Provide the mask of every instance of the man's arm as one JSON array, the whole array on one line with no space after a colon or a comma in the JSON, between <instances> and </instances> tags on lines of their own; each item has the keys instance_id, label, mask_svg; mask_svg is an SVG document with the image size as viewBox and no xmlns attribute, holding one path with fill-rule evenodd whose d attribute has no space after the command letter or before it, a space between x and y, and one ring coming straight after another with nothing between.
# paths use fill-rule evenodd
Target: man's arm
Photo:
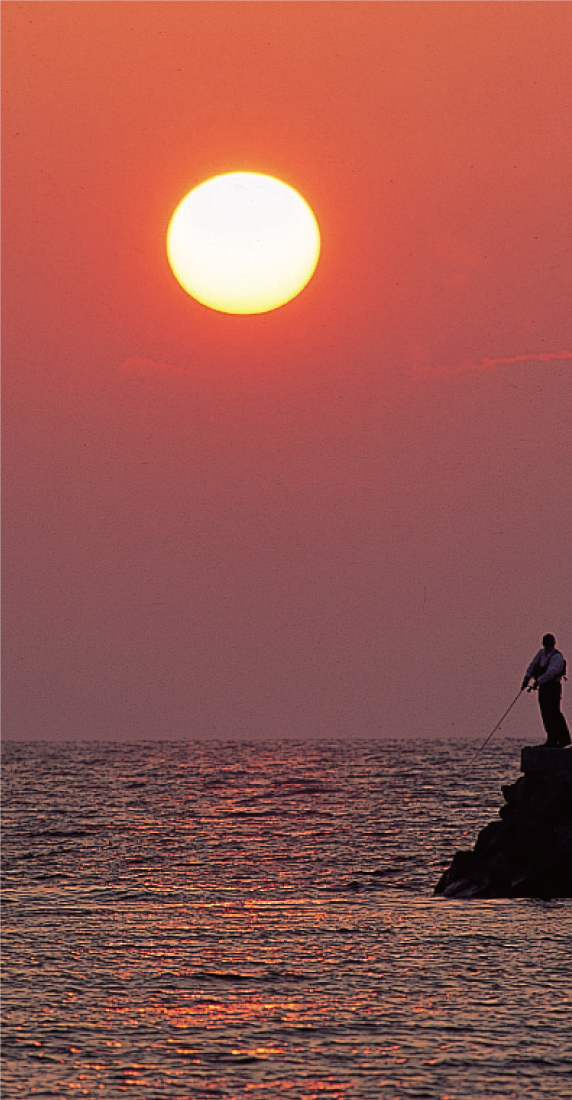
<instances>
[{"instance_id":1,"label":"man's arm","mask_svg":"<svg viewBox=\"0 0 572 1100\"><path fill-rule=\"evenodd\" d=\"M529 665L527 669L521 686L521 690L524 690L527 686L531 679L535 668L538 664L542 651L543 650L539 650Z\"/></svg>"}]
</instances>

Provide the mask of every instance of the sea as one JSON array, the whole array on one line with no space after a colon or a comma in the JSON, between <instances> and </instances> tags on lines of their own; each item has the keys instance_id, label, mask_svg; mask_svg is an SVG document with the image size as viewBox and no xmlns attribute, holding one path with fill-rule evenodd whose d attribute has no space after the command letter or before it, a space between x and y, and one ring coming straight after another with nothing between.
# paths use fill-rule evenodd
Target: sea
<instances>
[{"instance_id":1,"label":"sea","mask_svg":"<svg viewBox=\"0 0 572 1100\"><path fill-rule=\"evenodd\" d=\"M572 1095L572 900L446 900L432 891L456 850L473 846L479 830L496 817L503 802L500 786L519 777L520 742L499 736L474 758L478 744L460 741L340 741L87 743L6 743L3 748L3 1098L84 1098L151 1100L231 1098L306 1100L474 1100L481 1097L544 1100Z\"/></svg>"}]
</instances>

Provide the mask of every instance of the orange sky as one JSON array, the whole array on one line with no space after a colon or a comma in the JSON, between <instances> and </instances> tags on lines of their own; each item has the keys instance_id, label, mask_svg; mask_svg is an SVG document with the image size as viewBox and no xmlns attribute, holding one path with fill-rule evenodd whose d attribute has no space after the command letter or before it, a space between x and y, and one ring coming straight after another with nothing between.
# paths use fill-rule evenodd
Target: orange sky
<instances>
[{"instance_id":1,"label":"orange sky","mask_svg":"<svg viewBox=\"0 0 572 1100\"><path fill-rule=\"evenodd\" d=\"M563 3L113 2L3 3L4 730L11 737L481 736L506 708L545 629L572 653L570 592L571 208L572 9ZM302 192L322 227L322 256L315 276L301 296L273 313L244 318L212 312L186 296L168 269L164 238L171 213L185 192L211 174L242 169L275 174ZM523 701L513 732L536 734L537 713Z\"/></svg>"}]
</instances>

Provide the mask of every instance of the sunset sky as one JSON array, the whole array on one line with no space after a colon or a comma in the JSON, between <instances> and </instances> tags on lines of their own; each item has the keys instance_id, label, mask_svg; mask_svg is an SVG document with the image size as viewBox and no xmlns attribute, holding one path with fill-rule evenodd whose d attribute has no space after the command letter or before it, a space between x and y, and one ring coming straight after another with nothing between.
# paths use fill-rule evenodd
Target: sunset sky
<instances>
[{"instance_id":1,"label":"sunset sky","mask_svg":"<svg viewBox=\"0 0 572 1100\"><path fill-rule=\"evenodd\" d=\"M572 7L569 3L329 2L111 2L3 3L4 737L18 739L485 737L518 690L523 672L548 629L572 660L571 539L572 395ZM185 294L168 266L164 239L172 213L187 191L210 176L237 170L271 174L298 189L321 226L322 253L315 275L297 298L271 313L239 317L210 310ZM534 696L524 696L503 729L512 736L542 737Z\"/></svg>"}]
</instances>

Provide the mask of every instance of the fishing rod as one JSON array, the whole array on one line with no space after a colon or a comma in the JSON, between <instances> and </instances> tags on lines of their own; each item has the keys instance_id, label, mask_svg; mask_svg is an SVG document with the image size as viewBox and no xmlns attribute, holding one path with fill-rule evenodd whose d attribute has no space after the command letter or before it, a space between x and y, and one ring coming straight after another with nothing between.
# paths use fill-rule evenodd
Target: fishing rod
<instances>
[{"instance_id":1,"label":"fishing rod","mask_svg":"<svg viewBox=\"0 0 572 1100\"><path fill-rule=\"evenodd\" d=\"M512 702L492 730L483 743L477 750L466 767L470 768L475 760L485 747L492 737L502 724L502 723L516 703L524 690L524 687L521 687ZM467 773L464 773L460 778L465 778ZM532 690L532 687L527 690Z\"/></svg>"}]
</instances>

